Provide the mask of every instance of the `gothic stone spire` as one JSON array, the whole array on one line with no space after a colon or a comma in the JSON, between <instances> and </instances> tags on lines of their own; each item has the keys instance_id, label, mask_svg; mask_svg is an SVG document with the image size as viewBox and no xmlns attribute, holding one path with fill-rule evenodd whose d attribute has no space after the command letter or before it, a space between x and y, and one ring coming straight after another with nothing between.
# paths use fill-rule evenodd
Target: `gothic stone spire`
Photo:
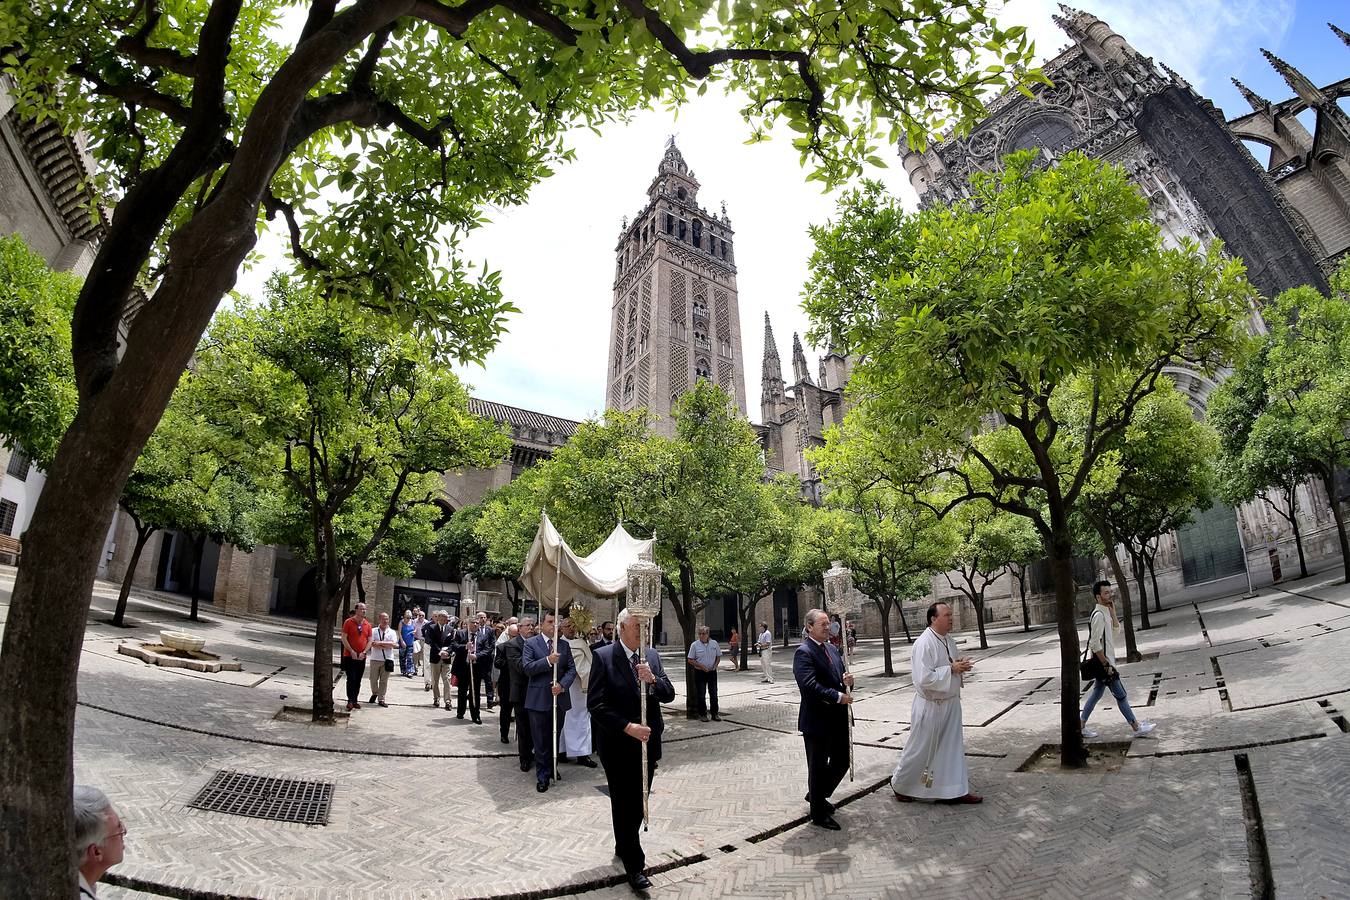
<instances>
[{"instance_id":1,"label":"gothic stone spire","mask_svg":"<svg viewBox=\"0 0 1350 900\"><path fill-rule=\"evenodd\" d=\"M1332 23L1327 23L1329 28L1348 46L1350 46L1350 35L1346 32Z\"/></svg>"},{"instance_id":2,"label":"gothic stone spire","mask_svg":"<svg viewBox=\"0 0 1350 900\"><path fill-rule=\"evenodd\" d=\"M799 335L794 331L793 340L793 356L794 384L808 383L813 384L804 352Z\"/></svg>"},{"instance_id":3,"label":"gothic stone spire","mask_svg":"<svg viewBox=\"0 0 1350 900\"><path fill-rule=\"evenodd\" d=\"M1266 49L1262 48L1262 53L1300 99L1312 106L1324 107L1329 104L1325 94L1301 72Z\"/></svg>"},{"instance_id":4,"label":"gothic stone spire","mask_svg":"<svg viewBox=\"0 0 1350 900\"><path fill-rule=\"evenodd\" d=\"M785 387L782 374L781 365L768 313L765 311L764 348L762 370L762 405L767 406L783 399Z\"/></svg>"},{"instance_id":5,"label":"gothic stone spire","mask_svg":"<svg viewBox=\"0 0 1350 900\"><path fill-rule=\"evenodd\" d=\"M1269 112L1271 105L1270 101L1262 97L1251 90L1235 77L1230 80L1255 112Z\"/></svg>"}]
</instances>

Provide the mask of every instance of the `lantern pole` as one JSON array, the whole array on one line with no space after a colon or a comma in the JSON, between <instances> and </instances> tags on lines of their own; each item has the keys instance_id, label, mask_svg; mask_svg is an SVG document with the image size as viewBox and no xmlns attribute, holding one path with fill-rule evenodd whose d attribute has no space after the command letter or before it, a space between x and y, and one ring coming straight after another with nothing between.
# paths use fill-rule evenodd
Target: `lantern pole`
<instances>
[{"instance_id":1,"label":"lantern pole","mask_svg":"<svg viewBox=\"0 0 1350 900\"><path fill-rule=\"evenodd\" d=\"M832 567L823 576L826 611L840 616L842 655L845 675L850 671L850 655L848 649L847 615L855 609L856 595L853 586L853 576L851 571L838 560L832 562ZM853 711L851 702L846 711L846 717L849 751L849 777L851 783L854 779ZM844 684L845 692L851 696L851 686Z\"/></svg>"},{"instance_id":2,"label":"lantern pole","mask_svg":"<svg viewBox=\"0 0 1350 900\"><path fill-rule=\"evenodd\" d=\"M652 561L650 552L644 552L640 560L628 568L627 608L629 615L637 619L639 623L639 657L642 664L647 661L651 622L660 611L660 593L662 569ZM649 826L649 779L648 746L646 741L641 741L641 782L644 830ZM639 677L640 701L640 725L647 728L648 700L648 684Z\"/></svg>"}]
</instances>

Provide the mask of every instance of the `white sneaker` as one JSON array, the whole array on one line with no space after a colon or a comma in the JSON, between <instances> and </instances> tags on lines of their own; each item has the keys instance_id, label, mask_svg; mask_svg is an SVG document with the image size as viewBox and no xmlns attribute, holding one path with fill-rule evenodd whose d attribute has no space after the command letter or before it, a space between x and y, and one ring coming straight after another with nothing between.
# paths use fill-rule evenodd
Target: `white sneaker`
<instances>
[{"instance_id":1,"label":"white sneaker","mask_svg":"<svg viewBox=\"0 0 1350 900\"><path fill-rule=\"evenodd\" d=\"M1083 738L1087 739L1098 738L1098 731L1083 726L1081 733Z\"/></svg>"},{"instance_id":2,"label":"white sneaker","mask_svg":"<svg viewBox=\"0 0 1350 900\"><path fill-rule=\"evenodd\" d=\"M1133 733L1134 737L1144 737L1150 734L1157 727L1154 723L1146 721L1140 721L1137 728Z\"/></svg>"}]
</instances>

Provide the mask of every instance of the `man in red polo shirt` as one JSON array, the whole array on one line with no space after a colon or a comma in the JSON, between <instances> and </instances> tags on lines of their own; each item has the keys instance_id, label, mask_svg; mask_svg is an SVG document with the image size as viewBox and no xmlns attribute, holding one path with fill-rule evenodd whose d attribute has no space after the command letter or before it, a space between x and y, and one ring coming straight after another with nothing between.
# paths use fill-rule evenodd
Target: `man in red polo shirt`
<instances>
[{"instance_id":1,"label":"man in red polo shirt","mask_svg":"<svg viewBox=\"0 0 1350 900\"><path fill-rule=\"evenodd\" d=\"M358 602L355 606L352 615L344 621L342 628L342 669L345 676L348 701L347 710L360 709L359 698L372 630L370 622L366 620L366 604Z\"/></svg>"}]
</instances>

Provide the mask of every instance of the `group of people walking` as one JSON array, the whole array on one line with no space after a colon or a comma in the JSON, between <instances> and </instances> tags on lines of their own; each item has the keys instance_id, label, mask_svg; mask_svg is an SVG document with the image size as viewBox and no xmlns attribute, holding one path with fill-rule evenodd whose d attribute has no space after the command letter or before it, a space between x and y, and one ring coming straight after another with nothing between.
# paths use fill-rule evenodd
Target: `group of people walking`
<instances>
[{"instance_id":1,"label":"group of people walking","mask_svg":"<svg viewBox=\"0 0 1350 900\"><path fill-rule=\"evenodd\" d=\"M647 744L647 785L655 777L663 728L660 704L673 702L676 693L653 647L639 653L638 622L625 611L583 636L569 617L557 622L552 612L491 623L483 612L461 624L439 610L427 622L419 609L408 610L396 629L383 612L374 628L365 618L365 604L359 604L342 628L343 666L347 678L348 709L359 709L363 667L369 662L370 702L384 707L389 675L396 671L413 678L421 670L433 704L451 710L450 687L457 687L457 716L481 724L479 696L485 690L488 710L499 705L500 740L509 744L514 721L521 772L534 772L537 792L544 793L561 777L553 761L567 762L594 769L593 743L608 781L615 850L635 891L649 887L638 830L643 814L641 746ZM951 605L939 601L927 609L927 627L914 645L911 663L914 688L909 734L890 781L896 800L978 805L984 799L971 791L964 751L960 694L974 661L961 656L950 634L953 622ZM804 740L810 822L827 830L840 830L830 799L850 767L848 716L853 703L854 675L848 671L841 645L852 637L822 610L811 609L792 662L800 697L798 728ZM1086 652L1102 664L1080 715L1084 737L1097 737L1086 724L1098 700L1109 689L1135 736L1147 736L1156 726L1135 717L1115 666L1114 632L1118 629L1110 583L1098 581ZM702 625L685 655L693 676L688 703L701 721L720 721L717 678L722 649ZM773 683L773 637L765 621L753 643L761 658L762 682ZM648 686L647 725L641 723L641 686Z\"/></svg>"}]
</instances>

